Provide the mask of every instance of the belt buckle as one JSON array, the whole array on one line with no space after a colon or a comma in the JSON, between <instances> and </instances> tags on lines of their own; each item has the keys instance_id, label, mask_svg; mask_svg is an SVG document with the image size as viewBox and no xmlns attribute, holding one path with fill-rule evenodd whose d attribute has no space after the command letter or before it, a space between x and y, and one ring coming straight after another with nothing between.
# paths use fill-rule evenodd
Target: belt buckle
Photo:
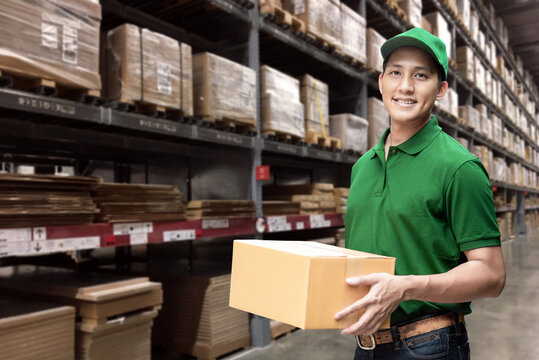
<instances>
[{"instance_id":1,"label":"belt buckle","mask_svg":"<svg viewBox=\"0 0 539 360\"><path fill-rule=\"evenodd\" d=\"M360 336L363 336L361 335L356 335L356 342L360 349L368 351L374 350L376 346L376 342L374 337L371 333L370 337L372 345L370 346L362 346L360 339Z\"/></svg>"}]
</instances>

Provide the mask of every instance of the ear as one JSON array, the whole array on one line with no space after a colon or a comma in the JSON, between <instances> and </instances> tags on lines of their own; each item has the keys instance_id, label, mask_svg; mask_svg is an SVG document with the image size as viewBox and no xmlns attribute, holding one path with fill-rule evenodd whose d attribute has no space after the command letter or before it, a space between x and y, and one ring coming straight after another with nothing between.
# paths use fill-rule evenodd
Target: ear
<instances>
[{"instance_id":1,"label":"ear","mask_svg":"<svg viewBox=\"0 0 539 360\"><path fill-rule=\"evenodd\" d=\"M448 82L446 81L442 81L440 84L436 97L436 101L440 101L444 96L446 93L448 89Z\"/></svg>"},{"instance_id":2,"label":"ear","mask_svg":"<svg viewBox=\"0 0 539 360\"><path fill-rule=\"evenodd\" d=\"M383 73L380 73L378 80L379 90L382 95L382 85Z\"/></svg>"}]
</instances>

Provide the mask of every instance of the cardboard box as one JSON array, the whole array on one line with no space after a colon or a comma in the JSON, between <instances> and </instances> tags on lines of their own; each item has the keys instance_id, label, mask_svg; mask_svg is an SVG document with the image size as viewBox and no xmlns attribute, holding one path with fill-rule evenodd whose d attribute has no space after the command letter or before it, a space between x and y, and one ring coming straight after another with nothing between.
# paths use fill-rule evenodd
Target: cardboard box
<instances>
[{"instance_id":1,"label":"cardboard box","mask_svg":"<svg viewBox=\"0 0 539 360\"><path fill-rule=\"evenodd\" d=\"M385 131L389 126L389 116L382 101L377 98L369 97L368 100L368 117L369 125L368 144L368 148L372 148L374 146L379 142Z\"/></svg>"},{"instance_id":2,"label":"cardboard box","mask_svg":"<svg viewBox=\"0 0 539 360\"><path fill-rule=\"evenodd\" d=\"M408 23L409 23L414 27L422 27L422 0L398 0L398 6L403 10L406 15Z\"/></svg>"},{"instance_id":3,"label":"cardboard box","mask_svg":"<svg viewBox=\"0 0 539 360\"><path fill-rule=\"evenodd\" d=\"M383 59L380 52L380 48L386 40L383 36L380 35L377 31L372 28L367 28L367 67L370 69L375 70L381 73L383 70Z\"/></svg>"},{"instance_id":4,"label":"cardboard box","mask_svg":"<svg viewBox=\"0 0 539 360\"><path fill-rule=\"evenodd\" d=\"M480 132L481 128L480 117L479 113L474 107L467 105L459 106L459 121L462 121L462 125L473 128L476 132Z\"/></svg>"},{"instance_id":5,"label":"cardboard box","mask_svg":"<svg viewBox=\"0 0 539 360\"><path fill-rule=\"evenodd\" d=\"M432 27L432 34L436 35L443 41L446 46L446 51L449 58L454 59L453 48L452 35L449 31L447 22L443 16L438 12L433 12L424 16L428 20Z\"/></svg>"},{"instance_id":6,"label":"cardboard box","mask_svg":"<svg viewBox=\"0 0 539 360\"><path fill-rule=\"evenodd\" d=\"M340 1L336 0L283 0L282 3L285 10L296 16L301 20L305 22L306 26L307 32L339 48L340 48L341 30L341 24Z\"/></svg>"},{"instance_id":7,"label":"cardboard box","mask_svg":"<svg viewBox=\"0 0 539 360\"><path fill-rule=\"evenodd\" d=\"M425 30L426 30L431 33L432 33L432 26L428 20L423 16L422 15L421 23L421 27Z\"/></svg>"},{"instance_id":8,"label":"cardboard box","mask_svg":"<svg viewBox=\"0 0 539 360\"><path fill-rule=\"evenodd\" d=\"M47 1L31 1L7 0L0 3L0 69L5 73L25 77L51 80L68 88L101 90L101 84L99 69L99 47L101 16L101 8L98 2L94 0L82 0L74 2L65 0Z\"/></svg>"},{"instance_id":9,"label":"cardboard box","mask_svg":"<svg viewBox=\"0 0 539 360\"><path fill-rule=\"evenodd\" d=\"M343 149L350 149L364 154L368 149L368 130L369 126L368 121L358 116L351 114L339 114L330 116L330 136L339 138L341 141L341 145Z\"/></svg>"},{"instance_id":10,"label":"cardboard box","mask_svg":"<svg viewBox=\"0 0 539 360\"><path fill-rule=\"evenodd\" d=\"M217 119L228 118L244 124L256 125L256 75L254 70L219 56L205 52L193 55L193 77L194 111L195 116L209 116Z\"/></svg>"},{"instance_id":11,"label":"cardboard box","mask_svg":"<svg viewBox=\"0 0 539 360\"><path fill-rule=\"evenodd\" d=\"M234 240L230 302L230 306L242 310L299 327L303 329L343 329L358 321L360 314L352 314L338 322L334 318L335 314L364 296L368 291L368 287L351 287L346 284L346 278L381 272L394 274L395 258L380 256L313 242L293 241L244 240ZM382 328L389 328L389 318L383 323Z\"/></svg>"},{"instance_id":12,"label":"cardboard box","mask_svg":"<svg viewBox=\"0 0 539 360\"><path fill-rule=\"evenodd\" d=\"M462 21L468 30L470 27L470 0L457 0L457 3L458 11L461 15Z\"/></svg>"},{"instance_id":13,"label":"cardboard box","mask_svg":"<svg viewBox=\"0 0 539 360\"><path fill-rule=\"evenodd\" d=\"M466 79L474 83L475 76L474 78L474 69L475 71L474 62L474 56L472 48L465 46L461 46L457 48L457 69L464 77Z\"/></svg>"},{"instance_id":14,"label":"cardboard box","mask_svg":"<svg viewBox=\"0 0 539 360\"><path fill-rule=\"evenodd\" d=\"M341 37L342 49L345 54L350 56L357 60L363 64L366 64L367 59L366 40L366 19L360 15L355 11L350 8L343 3L341 3Z\"/></svg>"},{"instance_id":15,"label":"cardboard box","mask_svg":"<svg viewBox=\"0 0 539 360\"><path fill-rule=\"evenodd\" d=\"M184 43L181 43L180 47L181 55L181 107L184 116L193 116L193 82L192 59L192 47Z\"/></svg>"},{"instance_id":16,"label":"cardboard box","mask_svg":"<svg viewBox=\"0 0 539 360\"><path fill-rule=\"evenodd\" d=\"M314 132L325 136L329 136L329 90L327 84L307 74L300 77L300 100L304 106L305 128L305 133Z\"/></svg>"}]
</instances>

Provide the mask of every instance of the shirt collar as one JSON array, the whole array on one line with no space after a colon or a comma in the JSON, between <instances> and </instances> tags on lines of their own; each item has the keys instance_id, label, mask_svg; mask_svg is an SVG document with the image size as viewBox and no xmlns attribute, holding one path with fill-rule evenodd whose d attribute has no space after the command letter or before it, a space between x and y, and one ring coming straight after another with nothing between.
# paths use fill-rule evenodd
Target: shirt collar
<instances>
[{"instance_id":1,"label":"shirt collar","mask_svg":"<svg viewBox=\"0 0 539 360\"><path fill-rule=\"evenodd\" d=\"M396 148L410 155L414 155L417 154L427 147L439 134L442 130L438 123L436 116L432 115L429 122L415 134L405 142L395 147ZM381 158L385 157L384 153L385 151L384 146L385 140L390 131L389 126L385 131L378 144L373 149L373 154L371 155L371 159L378 154Z\"/></svg>"}]
</instances>

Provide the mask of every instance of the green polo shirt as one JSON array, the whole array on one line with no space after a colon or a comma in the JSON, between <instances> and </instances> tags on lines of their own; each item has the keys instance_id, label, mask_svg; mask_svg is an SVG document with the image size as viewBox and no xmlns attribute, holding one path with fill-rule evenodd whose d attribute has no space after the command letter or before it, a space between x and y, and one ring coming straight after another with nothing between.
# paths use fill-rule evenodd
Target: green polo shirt
<instances>
[{"instance_id":1,"label":"green polo shirt","mask_svg":"<svg viewBox=\"0 0 539 360\"><path fill-rule=\"evenodd\" d=\"M444 273L466 261L463 251L483 247L500 245L500 234L496 219L493 198L487 173L480 161L454 139L442 131L435 116L419 132L402 144L390 147L387 162L384 155L384 142L389 132L388 128L379 143L362 156L353 167L345 223L346 248L389 256L396 257L396 275L419 275ZM451 304L434 303L419 301L404 301L392 315L391 320L392 325L421 316L449 311L466 314L471 312L471 302Z\"/></svg>"}]
</instances>

